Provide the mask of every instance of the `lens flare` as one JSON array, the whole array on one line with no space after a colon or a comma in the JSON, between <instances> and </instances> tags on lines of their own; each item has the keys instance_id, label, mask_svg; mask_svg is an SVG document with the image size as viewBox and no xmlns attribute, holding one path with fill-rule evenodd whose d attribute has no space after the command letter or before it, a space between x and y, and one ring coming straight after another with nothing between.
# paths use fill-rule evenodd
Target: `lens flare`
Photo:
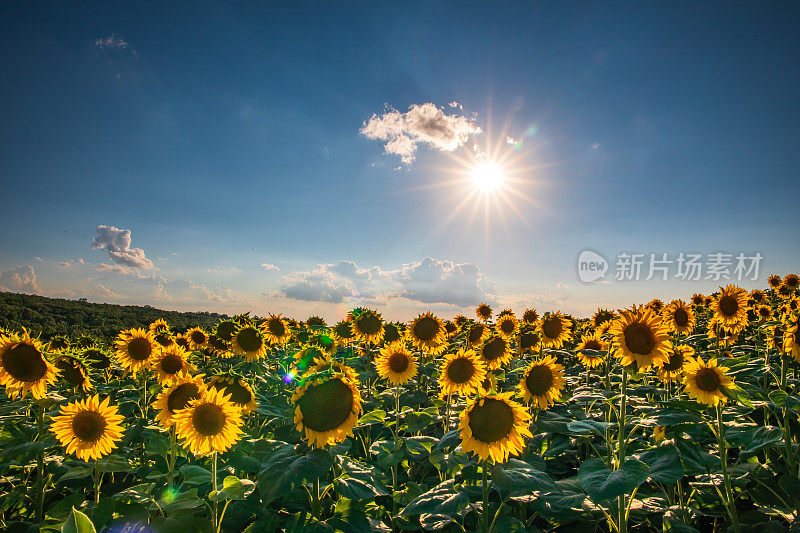
<instances>
[{"instance_id":1,"label":"lens flare","mask_svg":"<svg viewBox=\"0 0 800 533\"><path fill-rule=\"evenodd\" d=\"M295 376L294 370L290 372L286 373L283 377L283 381L287 384L291 384Z\"/></svg>"}]
</instances>

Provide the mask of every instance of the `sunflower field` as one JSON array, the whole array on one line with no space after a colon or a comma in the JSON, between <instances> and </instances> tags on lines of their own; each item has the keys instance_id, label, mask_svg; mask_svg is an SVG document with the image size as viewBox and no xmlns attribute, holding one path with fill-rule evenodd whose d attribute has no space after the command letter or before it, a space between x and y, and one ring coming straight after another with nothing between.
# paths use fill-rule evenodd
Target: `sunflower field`
<instances>
[{"instance_id":1,"label":"sunflower field","mask_svg":"<svg viewBox=\"0 0 800 533\"><path fill-rule=\"evenodd\" d=\"M37 339L22 331L0 331L0 385L5 393L0 409L0 527L4 531L132 532L313 531L586 531L743 532L800 531L800 371L800 302L797 275L771 276L766 289L749 291L732 285L665 304L659 300L619 310L598 309L592 318L578 319L559 312L496 310L482 303L472 316L443 320L428 312L405 323L387 322L376 309L357 308L335 325L315 316L302 321L274 315L260 318L247 314L221 320L215 327L176 331L161 318L143 329L127 329L111 341L78 342L69 338Z\"/></svg>"}]
</instances>

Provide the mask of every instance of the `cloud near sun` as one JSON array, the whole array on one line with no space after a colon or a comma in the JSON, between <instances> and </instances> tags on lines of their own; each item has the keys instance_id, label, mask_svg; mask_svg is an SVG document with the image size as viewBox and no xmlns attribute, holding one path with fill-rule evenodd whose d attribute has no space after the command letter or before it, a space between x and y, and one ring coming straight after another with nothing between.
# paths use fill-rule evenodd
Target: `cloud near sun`
<instances>
[{"instance_id":1,"label":"cloud near sun","mask_svg":"<svg viewBox=\"0 0 800 533\"><path fill-rule=\"evenodd\" d=\"M444 110L431 103L411 105L405 114L392 109L379 116L375 113L362 127L359 132L369 139L384 141L385 153L400 155L402 163L409 164L413 163L418 145L426 144L442 151L452 151L466 143L470 135L482 133L481 128L468 118L460 115L446 115Z\"/></svg>"},{"instance_id":2,"label":"cloud near sun","mask_svg":"<svg viewBox=\"0 0 800 533\"><path fill-rule=\"evenodd\" d=\"M322 264L311 270L297 272L284 276L281 291L285 297L298 300L337 303L358 301L375 305L385 305L390 298L402 298L428 304L441 303L460 307L473 306L482 301L495 302L497 297L494 285L476 265L469 263L455 263L451 261L426 258L420 261L405 264L398 270L383 270L378 265L367 269L359 268L354 262L344 260L334 264Z\"/></svg>"}]
</instances>

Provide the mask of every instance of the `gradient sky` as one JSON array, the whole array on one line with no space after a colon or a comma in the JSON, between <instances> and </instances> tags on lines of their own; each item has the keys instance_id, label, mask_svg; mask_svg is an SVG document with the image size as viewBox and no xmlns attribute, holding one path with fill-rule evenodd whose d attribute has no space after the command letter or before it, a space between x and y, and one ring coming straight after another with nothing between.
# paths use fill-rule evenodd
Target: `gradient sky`
<instances>
[{"instance_id":1,"label":"gradient sky","mask_svg":"<svg viewBox=\"0 0 800 533\"><path fill-rule=\"evenodd\" d=\"M367 2L342 8L330 3L283 3L275 7L197 3L69 4L11 1L0 6L0 173L4 202L0 239L0 289L183 310L280 312L301 318L315 312L333 320L359 304L377 307L391 320L429 309L448 317L484 300L515 309L564 310L584 317L599 306L619 307L660 297L665 300L711 291L728 279L675 279L620 281L613 278L618 253L699 253L762 254L758 280L730 280L748 288L764 286L767 274L797 271L800 264L800 138L798 5L787 3L519 3ZM360 131L372 119L432 103L440 121L481 129L456 143L417 141L414 161L386 151L386 143ZM500 194L476 195L467 170L483 157L504 158L506 204ZM584 248L599 252L611 264L605 279L588 285L578 280L577 257ZM411 137L437 131L441 123L434 123L394 133Z\"/></svg>"}]
</instances>

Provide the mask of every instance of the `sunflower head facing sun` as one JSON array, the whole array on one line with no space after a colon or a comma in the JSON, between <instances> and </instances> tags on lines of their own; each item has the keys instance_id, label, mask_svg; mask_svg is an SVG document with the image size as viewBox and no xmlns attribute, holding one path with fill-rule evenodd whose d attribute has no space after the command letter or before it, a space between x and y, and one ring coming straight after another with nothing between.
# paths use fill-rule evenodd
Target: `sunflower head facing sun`
<instances>
[{"instance_id":1,"label":"sunflower head facing sun","mask_svg":"<svg viewBox=\"0 0 800 533\"><path fill-rule=\"evenodd\" d=\"M40 399L45 397L48 385L55 383L58 369L45 357L43 347L37 339L31 338L26 331L20 335L12 333L0 338L0 386L5 386L8 398L23 397L30 391L35 399Z\"/></svg>"},{"instance_id":2,"label":"sunflower head facing sun","mask_svg":"<svg viewBox=\"0 0 800 533\"><path fill-rule=\"evenodd\" d=\"M636 363L639 370L645 370L651 366L661 367L668 359L671 346L669 334L660 317L648 307L634 306L628 310L620 310L620 316L609 329L612 339L612 346L615 356L620 359L622 364L626 366Z\"/></svg>"},{"instance_id":3,"label":"sunflower head facing sun","mask_svg":"<svg viewBox=\"0 0 800 533\"><path fill-rule=\"evenodd\" d=\"M206 388L201 375L195 376L180 376L173 381L159 393L156 400L152 403L152 407L158 411L155 418L158 423L165 429L169 429L175 423L174 418L175 413L187 407L190 401L199 399Z\"/></svg>"},{"instance_id":4,"label":"sunflower head facing sun","mask_svg":"<svg viewBox=\"0 0 800 533\"><path fill-rule=\"evenodd\" d=\"M468 396L477 392L486 376L487 372L485 365L473 350L462 348L456 353L446 355L441 365L439 383L442 395L458 394L462 396Z\"/></svg>"},{"instance_id":5,"label":"sunflower head facing sun","mask_svg":"<svg viewBox=\"0 0 800 533\"><path fill-rule=\"evenodd\" d=\"M179 438L184 440L184 446L197 456L205 456L213 452L224 453L241 438L242 431L241 427L243 423L241 409L230 401L230 397L221 390L208 388L200 393L198 398L189 400L185 408L177 411L173 416L176 426L176 433Z\"/></svg>"},{"instance_id":6,"label":"sunflower head facing sun","mask_svg":"<svg viewBox=\"0 0 800 533\"><path fill-rule=\"evenodd\" d=\"M250 413L258 408L255 392L248 382L235 375L229 374L223 374L212 377L208 383L208 387L221 391L227 396L229 396L229 401L241 409L244 414Z\"/></svg>"},{"instance_id":7,"label":"sunflower head facing sun","mask_svg":"<svg viewBox=\"0 0 800 533\"><path fill-rule=\"evenodd\" d=\"M496 331L501 335L507 338L511 338L514 337L518 330L518 321L513 313L505 313L498 317L495 326Z\"/></svg>"},{"instance_id":8,"label":"sunflower head facing sun","mask_svg":"<svg viewBox=\"0 0 800 533\"><path fill-rule=\"evenodd\" d=\"M209 337L207 333L200 327L193 327L185 333L184 337L188 344L188 349L196 351L202 350L207 345ZM177 339L175 343L178 343Z\"/></svg>"},{"instance_id":9,"label":"sunflower head facing sun","mask_svg":"<svg viewBox=\"0 0 800 533\"><path fill-rule=\"evenodd\" d=\"M109 405L109 397L101 402L97 394L87 399L70 403L60 409L60 415L53 417L51 426L51 430L66 449L66 453L75 455L80 459L86 461L95 460L109 454L115 448L122 437L123 429L121 424L124 418L118 411L118 407Z\"/></svg>"},{"instance_id":10,"label":"sunflower head facing sun","mask_svg":"<svg viewBox=\"0 0 800 533\"><path fill-rule=\"evenodd\" d=\"M270 314L270 317L263 321L260 326L263 333L268 342L272 344L279 345L285 344L291 337L291 331L287 322L278 315L274 315Z\"/></svg>"},{"instance_id":11,"label":"sunflower head facing sun","mask_svg":"<svg viewBox=\"0 0 800 533\"><path fill-rule=\"evenodd\" d=\"M416 349L432 354L437 355L446 348L446 332L444 323L430 312L420 315L411 322L406 332L406 338Z\"/></svg>"},{"instance_id":12,"label":"sunflower head facing sun","mask_svg":"<svg viewBox=\"0 0 800 533\"><path fill-rule=\"evenodd\" d=\"M662 313L663 320L670 331L680 334L691 334L694 328L696 321L692 307L681 300L672 300L664 309Z\"/></svg>"},{"instance_id":13,"label":"sunflower head facing sun","mask_svg":"<svg viewBox=\"0 0 800 533\"><path fill-rule=\"evenodd\" d=\"M384 333L384 329L383 320L380 313L371 309L360 309L358 313L351 313L350 320L355 339L362 342L369 342L378 343L383 339Z\"/></svg>"},{"instance_id":14,"label":"sunflower head facing sun","mask_svg":"<svg viewBox=\"0 0 800 533\"><path fill-rule=\"evenodd\" d=\"M257 361L266 357L266 341L260 329L255 326L247 324L243 324L234 334L232 338L231 345L234 352L244 355L247 361Z\"/></svg>"},{"instance_id":15,"label":"sunflower head facing sun","mask_svg":"<svg viewBox=\"0 0 800 533\"><path fill-rule=\"evenodd\" d=\"M543 346L556 349L561 348L565 342L569 341L572 335L571 329L572 325L572 321L566 317L560 312L549 313L542 317L539 323L538 328Z\"/></svg>"},{"instance_id":16,"label":"sunflower head facing sun","mask_svg":"<svg viewBox=\"0 0 800 533\"><path fill-rule=\"evenodd\" d=\"M328 376L321 376L311 379L304 385L296 389L292 397L294 409L294 420L297 430L303 434L310 445L319 448L342 441L352 433L362 411L361 397L356 384L343 375L335 374Z\"/></svg>"},{"instance_id":17,"label":"sunflower head facing sun","mask_svg":"<svg viewBox=\"0 0 800 533\"><path fill-rule=\"evenodd\" d=\"M584 352L581 350L591 350L594 352L608 352L608 343L602 337L599 331L582 336L581 343L577 346L578 351L577 355L581 363L588 368L595 368L602 364L605 360L605 353L598 353Z\"/></svg>"},{"instance_id":18,"label":"sunflower head facing sun","mask_svg":"<svg viewBox=\"0 0 800 533\"><path fill-rule=\"evenodd\" d=\"M699 402L711 406L715 406L721 402L726 404L727 398L722 389L731 386L733 381L727 374L729 368L718 366L716 358L712 358L706 363L699 357L684 366L684 376L683 383L690 396Z\"/></svg>"},{"instance_id":19,"label":"sunflower head facing sun","mask_svg":"<svg viewBox=\"0 0 800 533\"><path fill-rule=\"evenodd\" d=\"M561 393L566 383L563 372L564 367L556 362L555 357L549 356L532 362L525 371L519 386L519 391L525 402L531 403L538 409L546 409L561 398Z\"/></svg>"},{"instance_id":20,"label":"sunflower head facing sun","mask_svg":"<svg viewBox=\"0 0 800 533\"><path fill-rule=\"evenodd\" d=\"M528 427L531 416L524 407L512 399L513 392L492 394L472 400L462 413L459 426L463 451L477 455L483 461L491 459L496 463L503 463L512 455L519 455L524 449L524 437L533 437Z\"/></svg>"},{"instance_id":21,"label":"sunflower head facing sun","mask_svg":"<svg viewBox=\"0 0 800 533\"><path fill-rule=\"evenodd\" d=\"M493 312L491 306L485 303L481 303L476 307L475 312L477 317L482 321L487 322L491 317Z\"/></svg>"},{"instance_id":22,"label":"sunflower head facing sun","mask_svg":"<svg viewBox=\"0 0 800 533\"><path fill-rule=\"evenodd\" d=\"M715 319L722 326L727 329L738 330L745 326L747 322L747 307L748 293L743 289L734 285L729 285L724 288L720 287L720 292L714 300L712 306Z\"/></svg>"},{"instance_id":23,"label":"sunflower head facing sun","mask_svg":"<svg viewBox=\"0 0 800 533\"><path fill-rule=\"evenodd\" d=\"M670 351L668 359L659 370L658 375L659 379L666 383L673 382L677 382L682 379L686 366L694 361L695 349L687 345L680 345L673 347Z\"/></svg>"},{"instance_id":24,"label":"sunflower head facing sun","mask_svg":"<svg viewBox=\"0 0 800 533\"><path fill-rule=\"evenodd\" d=\"M395 342L383 348L375 360L375 364L378 373L382 378L387 380L394 385L402 385L413 379L417 372L417 366L416 357L406 348L405 343L399 342Z\"/></svg>"},{"instance_id":25,"label":"sunflower head facing sun","mask_svg":"<svg viewBox=\"0 0 800 533\"><path fill-rule=\"evenodd\" d=\"M153 332L142 329L129 329L120 333L115 342L116 349L115 354L117 361L125 370L134 374L143 371L149 370L161 349L160 345L156 342Z\"/></svg>"},{"instance_id":26,"label":"sunflower head facing sun","mask_svg":"<svg viewBox=\"0 0 800 533\"><path fill-rule=\"evenodd\" d=\"M493 334L483 344L480 351L481 356L488 369L492 370L500 368L512 358L512 353L510 347L511 344L509 340L499 335Z\"/></svg>"}]
</instances>

